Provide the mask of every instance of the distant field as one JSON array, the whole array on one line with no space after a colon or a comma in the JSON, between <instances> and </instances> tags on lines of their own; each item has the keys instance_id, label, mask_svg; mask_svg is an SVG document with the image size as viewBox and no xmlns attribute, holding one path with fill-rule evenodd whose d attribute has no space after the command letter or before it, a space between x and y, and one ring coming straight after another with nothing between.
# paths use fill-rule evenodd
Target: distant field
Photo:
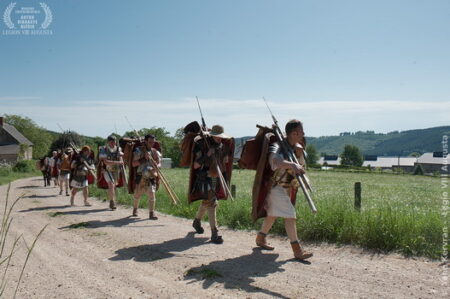
<instances>
[{"instance_id":1,"label":"distant field","mask_svg":"<svg viewBox=\"0 0 450 299\"><path fill-rule=\"evenodd\" d=\"M299 192L297 203L299 235L301 239L311 241L325 241L343 244L352 244L384 252L395 251L407 255L425 256L438 259L442 251L442 232L445 221L440 214L442 202L440 195L442 191L439 178L404 175L310 171L308 175L312 179L314 190L313 197L318 210L317 216L311 213L303 195ZM235 201L221 201L218 211L218 224L238 229L260 229L260 220L255 225L251 219L251 192L255 171L243 170L234 170L232 184L236 185L237 193ZM172 205L162 185L157 195L157 210L180 217L193 218L199 203L188 205L186 199L188 176L188 169L163 169L164 173L182 202L178 207ZM362 182L362 212L356 212L353 207L355 182ZM121 188L119 202L131 205L132 197ZM271 232L284 235L284 224L279 219ZM106 191L91 188L91 195L106 198ZM146 200L141 200L141 207L147 206Z\"/></svg>"}]
</instances>

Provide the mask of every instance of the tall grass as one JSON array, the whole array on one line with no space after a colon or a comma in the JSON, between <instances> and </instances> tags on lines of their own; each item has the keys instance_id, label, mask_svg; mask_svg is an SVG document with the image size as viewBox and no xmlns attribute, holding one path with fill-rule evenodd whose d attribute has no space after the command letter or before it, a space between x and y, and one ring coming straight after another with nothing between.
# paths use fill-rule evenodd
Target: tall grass
<instances>
[{"instance_id":1,"label":"tall grass","mask_svg":"<svg viewBox=\"0 0 450 299\"><path fill-rule=\"evenodd\" d=\"M8 243L11 243L10 238L8 238L9 232L13 221L12 214L14 207L23 196L19 197L10 204L9 202L10 184L9 184L7 189L2 218L0 226L0 271L2 275L0 283L0 298L3 295L6 288L9 284L9 273L8 271L12 265L11 262L19 245L19 241L24 237L21 235L17 236L12 242L9 253L5 251ZM28 261L37 241L48 225L45 225L35 238L31 246L26 248L27 254L23 262L20 274L19 275L13 297L16 298L19 286L21 282Z\"/></svg>"},{"instance_id":2,"label":"tall grass","mask_svg":"<svg viewBox=\"0 0 450 299\"><path fill-rule=\"evenodd\" d=\"M436 259L442 254L442 231L448 220L440 216L441 201L438 195L442 192L439 179L429 177L403 175L310 171L309 175L314 185L313 198L319 211L315 216L310 212L309 207L300 192L297 198L297 225L301 239L311 241L324 241L342 244L351 244L383 252L399 252L407 256L424 256ZM234 201L221 201L217 215L219 224L238 229L259 229L260 221L253 223L250 216L251 210L251 192L255 172L246 170L234 170L232 184L236 185L237 193ZM188 171L184 169L163 169L164 173L182 202L179 206L173 206L168 196L162 187L157 194L157 210L180 217L193 218L199 203L187 204L187 195ZM358 212L353 209L354 182L362 182L362 209ZM132 196L128 194L125 189L120 188L118 201L123 204L132 205ZM273 233L284 235L284 223L279 219L272 228ZM106 191L91 187L91 194L106 199ZM142 199L139 207L147 207L147 201Z\"/></svg>"}]
</instances>

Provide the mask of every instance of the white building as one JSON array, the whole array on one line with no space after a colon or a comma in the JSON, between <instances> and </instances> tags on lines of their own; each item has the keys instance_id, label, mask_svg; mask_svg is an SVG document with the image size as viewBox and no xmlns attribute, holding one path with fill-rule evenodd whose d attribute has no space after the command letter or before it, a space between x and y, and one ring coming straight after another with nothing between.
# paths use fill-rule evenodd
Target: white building
<instances>
[{"instance_id":1,"label":"white building","mask_svg":"<svg viewBox=\"0 0 450 299\"><path fill-rule=\"evenodd\" d=\"M172 159L170 158L162 158L161 164L161 168L172 168L173 166Z\"/></svg>"},{"instance_id":2,"label":"white building","mask_svg":"<svg viewBox=\"0 0 450 299\"><path fill-rule=\"evenodd\" d=\"M362 166L364 167L368 167L370 165L371 168L377 168L388 169L392 168L396 166L405 167L414 167L415 162L417 161L417 157L399 157L390 156L383 157L385 156L381 157L378 157L377 156L375 160L366 160L364 161Z\"/></svg>"},{"instance_id":3,"label":"white building","mask_svg":"<svg viewBox=\"0 0 450 299\"><path fill-rule=\"evenodd\" d=\"M442 152L428 152L420 156L415 164L416 167L421 167L424 172L425 173L429 174L438 173L448 173L448 166L446 172L443 168L444 166L449 164L450 162L450 157Z\"/></svg>"}]
</instances>

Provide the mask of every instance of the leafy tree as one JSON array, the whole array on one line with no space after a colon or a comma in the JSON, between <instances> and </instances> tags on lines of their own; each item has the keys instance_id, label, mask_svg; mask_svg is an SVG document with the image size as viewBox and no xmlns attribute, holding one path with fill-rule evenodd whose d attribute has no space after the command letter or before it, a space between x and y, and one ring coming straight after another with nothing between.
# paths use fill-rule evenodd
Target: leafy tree
<instances>
[{"instance_id":1,"label":"leafy tree","mask_svg":"<svg viewBox=\"0 0 450 299\"><path fill-rule=\"evenodd\" d=\"M66 131L61 134L58 137L51 145L50 147L49 154L53 151L58 151L56 150L64 149L72 144L79 148L83 146L85 143L85 141L83 137L77 133L73 131Z\"/></svg>"},{"instance_id":2,"label":"leafy tree","mask_svg":"<svg viewBox=\"0 0 450 299\"><path fill-rule=\"evenodd\" d=\"M106 139L101 137L97 137L85 137L85 144L90 146L94 151L96 153L97 153L98 147L106 144ZM120 139L120 135L119 137L116 136L118 141Z\"/></svg>"},{"instance_id":3,"label":"leafy tree","mask_svg":"<svg viewBox=\"0 0 450 299\"><path fill-rule=\"evenodd\" d=\"M353 145L346 144L348 145L345 145L343 153L341 155L341 165L352 166L358 166L358 167L362 166L363 162L363 157L358 147L357 147Z\"/></svg>"},{"instance_id":4,"label":"leafy tree","mask_svg":"<svg viewBox=\"0 0 450 299\"><path fill-rule=\"evenodd\" d=\"M180 128L176 130L174 137L177 141L181 142L182 138L183 140L184 134L184 128Z\"/></svg>"},{"instance_id":5,"label":"leafy tree","mask_svg":"<svg viewBox=\"0 0 450 299\"><path fill-rule=\"evenodd\" d=\"M310 144L309 143L306 147L307 156L306 159L306 164L312 166L316 165L319 158L317 151L314 145Z\"/></svg>"},{"instance_id":6,"label":"leafy tree","mask_svg":"<svg viewBox=\"0 0 450 299\"><path fill-rule=\"evenodd\" d=\"M47 154L49 150L50 146L54 139L51 133L45 129L37 125L34 121L27 117L23 117L18 115L4 115L5 122L13 126L23 135L33 143L33 158L36 159L41 157Z\"/></svg>"}]
</instances>

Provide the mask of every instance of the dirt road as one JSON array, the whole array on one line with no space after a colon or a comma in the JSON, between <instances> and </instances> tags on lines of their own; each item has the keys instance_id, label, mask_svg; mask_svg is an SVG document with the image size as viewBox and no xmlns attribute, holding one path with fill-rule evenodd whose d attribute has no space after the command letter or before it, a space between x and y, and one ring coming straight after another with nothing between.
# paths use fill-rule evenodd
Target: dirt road
<instances>
[{"instance_id":1,"label":"dirt road","mask_svg":"<svg viewBox=\"0 0 450 299\"><path fill-rule=\"evenodd\" d=\"M287 239L270 236L270 243L276 247L273 252L261 251L254 246L255 232L221 229L225 242L222 246L209 243L209 224L204 224L206 235L193 234L191 221L161 214L158 221L148 220L146 211L140 210L141 218L131 218L131 208L121 206L115 211L109 211L106 203L91 198L92 207L83 207L80 193L76 199L76 207L68 207L69 197L59 196L56 188L43 187L42 179L30 178L13 182L10 198L15 198L25 192L26 196L15 209L10 237L22 234L29 245L43 225L49 224L33 252L19 288L17 298L247 298L441 298L445 289L441 285L442 269L437 262L431 262L424 259L406 259L397 255L377 255L349 246L339 248L333 245L305 245L315 254L310 263L302 263L292 260L292 254ZM6 291L5 298L11 298L25 252L23 240L20 249L15 255L9 275L10 284ZM6 193L6 186L0 186L0 196L3 209Z\"/></svg>"}]
</instances>

